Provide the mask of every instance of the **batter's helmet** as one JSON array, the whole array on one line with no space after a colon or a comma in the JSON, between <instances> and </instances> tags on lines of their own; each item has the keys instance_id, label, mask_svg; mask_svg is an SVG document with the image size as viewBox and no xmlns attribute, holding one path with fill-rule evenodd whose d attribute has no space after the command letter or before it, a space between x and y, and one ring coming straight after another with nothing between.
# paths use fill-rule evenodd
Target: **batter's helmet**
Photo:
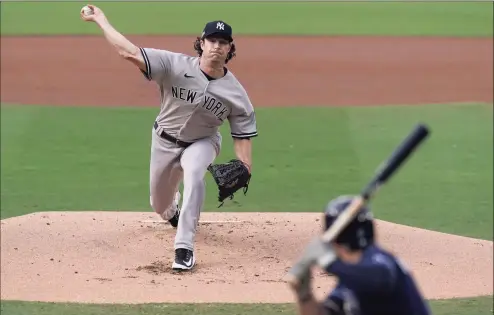
<instances>
[{"instance_id":1,"label":"batter's helmet","mask_svg":"<svg viewBox=\"0 0 494 315\"><path fill-rule=\"evenodd\" d=\"M367 206L363 206L353 220L346 226L336 238L335 243L343 245L352 250L361 250L372 244L374 241L374 225L372 213ZM343 195L331 200L328 204L325 210L325 230L327 230L350 203L351 203L355 196L349 196Z\"/></svg>"}]
</instances>

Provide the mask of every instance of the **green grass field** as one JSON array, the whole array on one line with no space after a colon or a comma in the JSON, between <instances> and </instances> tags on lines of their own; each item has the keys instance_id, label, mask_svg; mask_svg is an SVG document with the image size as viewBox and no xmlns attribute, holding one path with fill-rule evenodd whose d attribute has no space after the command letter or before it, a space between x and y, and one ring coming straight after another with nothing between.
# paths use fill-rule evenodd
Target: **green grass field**
<instances>
[{"instance_id":1,"label":"green grass field","mask_svg":"<svg viewBox=\"0 0 494 315\"><path fill-rule=\"evenodd\" d=\"M290 3L262 2L243 3L229 2L206 3L176 2L94 2L105 11L107 16L114 25L125 34L199 34L206 20L223 19L233 26L234 33L267 35L272 34L297 35L408 35L469 36L493 36L492 3L442 2L427 2L333 3L306 3L302 2ZM81 1L61 2L14 2L2 3L1 18L1 34L17 35L22 34L100 34L97 26L89 27L79 19L79 10L87 3Z\"/></svg>"},{"instance_id":2,"label":"green grass field","mask_svg":"<svg viewBox=\"0 0 494 315\"><path fill-rule=\"evenodd\" d=\"M256 140L253 155L256 172L248 191L248 199L241 194L237 196L238 204L227 202L222 211L320 211L331 196L357 191L372 174L378 164L413 126L416 121L424 121L432 126L434 134L428 143L375 202L377 216L382 219L451 233L491 239L492 235L492 152L492 107L485 105L468 104L398 107L292 108L258 108L259 136ZM2 106L2 167L2 218L36 211L77 209L150 211L148 203L148 156L142 153L149 151L150 125L156 112L155 108L83 108L28 106ZM217 211L215 187L211 177L207 176L207 211ZM224 137L224 150L217 161L225 161L234 156L230 137ZM313 142L305 141L314 135L325 135L327 145L315 147ZM285 126L300 124L301 120L307 122L302 128L286 130ZM280 181L284 183L283 190L278 190ZM112 121L113 128L108 128L108 121ZM461 134L457 131L459 124L462 129ZM449 215L455 209L456 216Z\"/></svg>"},{"instance_id":3,"label":"green grass field","mask_svg":"<svg viewBox=\"0 0 494 315\"><path fill-rule=\"evenodd\" d=\"M130 305L89 305L71 304L41 303L11 301L2 303L0 311L6 315L104 315L108 314L129 315L155 315L159 314L176 315L192 314L197 315L250 315L254 314L271 315L276 315L280 314L289 315L295 315L296 311L292 304L186 304L182 305L154 304ZM492 297L481 297L469 299L459 299L452 301L431 301L431 307L434 315L492 315Z\"/></svg>"},{"instance_id":4,"label":"green grass field","mask_svg":"<svg viewBox=\"0 0 494 315\"><path fill-rule=\"evenodd\" d=\"M260 137L256 139L254 149L255 173L247 198L240 194L236 197L239 203L227 202L221 211L320 211L329 198L342 193L354 193L371 176L377 165L418 120L432 125L433 137L384 190L373 204L379 219L456 234L492 240L493 143L492 104L466 104L411 107L314 108L261 108L257 110ZM66 108L46 106L21 106L1 104L1 218L48 210L110 210L151 211L148 204L148 156L142 152L148 152L151 127L157 108ZM425 2L393 3L168 3L94 2L104 9L111 22L125 34L198 34L206 20L223 19L232 24L236 34L257 35L356 35L493 36L492 3L429 3ZM1 301L1 315L77 315L198 314L207 315L296 314L293 305L249 304L200 304L98 305ZM87 27L79 18L79 10L86 2L10 2L1 4L1 35L100 34L96 26ZM493 315L491 297L430 301L435 315ZM213 182L208 175L206 211L218 211ZM233 156L231 139L225 135L223 151L218 161L225 161ZM294 132L288 138L284 127L310 120L305 130ZM328 145L319 145L305 141L323 134ZM283 183L283 193L278 192L279 183ZM123 126L135 126L132 131Z\"/></svg>"}]
</instances>

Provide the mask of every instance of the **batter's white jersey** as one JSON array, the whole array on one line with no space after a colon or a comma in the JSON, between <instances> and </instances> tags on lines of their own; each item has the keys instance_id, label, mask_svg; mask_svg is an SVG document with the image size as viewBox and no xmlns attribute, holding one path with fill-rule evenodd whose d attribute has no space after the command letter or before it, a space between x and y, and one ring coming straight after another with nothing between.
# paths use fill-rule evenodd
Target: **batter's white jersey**
<instances>
[{"instance_id":1,"label":"batter's white jersey","mask_svg":"<svg viewBox=\"0 0 494 315\"><path fill-rule=\"evenodd\" d=\"M244 88L236 78L231 71L227 71L224 77L210 81L199 67L199 58L165 50L150 48L140 48L146 65L146 71L142 71L148 80L154 80L158 85L160 90L161 108L156 120L161 130L183 141L189 142L208 137L213 137L219 133L218 129L226 119L229 121L232 137L239 138L248 138L257 136L255 112L252 104Z\"/></svg>"}]
</instances>

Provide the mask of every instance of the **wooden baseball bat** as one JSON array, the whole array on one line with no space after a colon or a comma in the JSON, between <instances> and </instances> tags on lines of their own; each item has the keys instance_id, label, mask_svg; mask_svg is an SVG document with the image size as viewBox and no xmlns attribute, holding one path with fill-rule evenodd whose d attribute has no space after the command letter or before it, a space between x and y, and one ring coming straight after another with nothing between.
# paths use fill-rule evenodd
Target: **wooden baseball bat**
<instances>
[{"instance_id":1,"label":"wooden baseball bat","mask_svg":"<svg viewBox=\"0 0 494 315\"><path fill-rule=\"evenodd\" d=\"M429 128L423 124L417 124L414 128L408 135L391 154L380 166L377 170L374 176L368 183L360 193L358 197L353 200L341 214L328 230L323 233L321 237L324 242L328 243L335 239L339 234L350 222L354 218L361 208L369 202L380 187L388 181L411 155L414 150L425 140L430 133ZM312 262L304 256L292 267L287 276L287 281L293 285L298 285L299 276L305 272Z\"/></svg>"}]
</instances>

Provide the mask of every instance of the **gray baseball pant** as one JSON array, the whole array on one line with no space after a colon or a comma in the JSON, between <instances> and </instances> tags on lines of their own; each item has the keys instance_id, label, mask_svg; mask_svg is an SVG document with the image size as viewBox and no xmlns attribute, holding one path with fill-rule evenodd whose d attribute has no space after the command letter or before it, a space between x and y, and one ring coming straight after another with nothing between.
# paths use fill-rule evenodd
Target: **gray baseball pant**
<instances>
[{"instance_id":1,"label":"gray baseball pant","mask_svg":"<svg viewBox=\"0 0 494 315\"><path fill-rule=\"evenodd\" d=\"M214 160L219 152L211 138L202 139L185 148L179 146L165 139L161 138L153 127L150 162L150 200L152 208L165 220L171 219L175 213L174 197L179 188L179 184L183 179L183 200L175 238L174 248L184 248L194 251L194 241L198 223L205 199L205 182L204 178L208 167Z\"/></svg>"}]
</instances>

